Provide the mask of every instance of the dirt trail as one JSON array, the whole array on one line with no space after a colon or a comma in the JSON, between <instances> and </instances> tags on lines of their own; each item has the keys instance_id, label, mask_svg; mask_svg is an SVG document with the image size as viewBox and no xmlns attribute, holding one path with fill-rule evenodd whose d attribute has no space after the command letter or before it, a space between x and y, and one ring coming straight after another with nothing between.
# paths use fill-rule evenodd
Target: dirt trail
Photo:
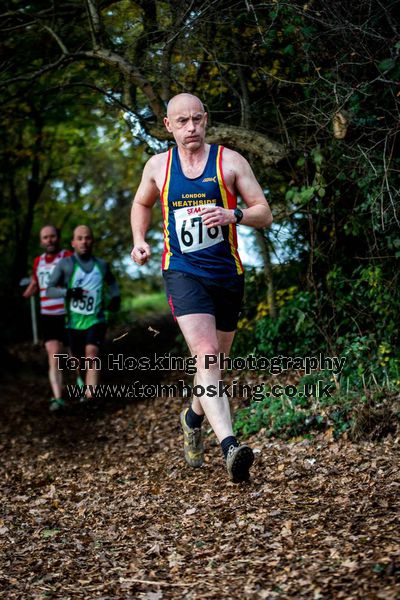
<instances>
[{"instance_id":1,"label":"dirt trail","mask_svg":"<svg viewBox=\"0 0 400 600\"><path fill-rule=\"evenodd\" d=\"M238 485L228 482L220 451L210 435L206 440L207 462L200 470L192 470L183 463L177 417L183 401L159 399L93 411L80 407L65 416L55 418L47 413L45 379L33 384L19 382L4 384L0 433L2 503L0 521L1 564L0 591L1 598L132 599L309 598L315 600L326 598L394 599L400 597L399 439L356 445L343 441L338 443L328 437L295 443L269 442L261 434L250 439L258 451L251 483Z\"/></svg>"}]
</instances>

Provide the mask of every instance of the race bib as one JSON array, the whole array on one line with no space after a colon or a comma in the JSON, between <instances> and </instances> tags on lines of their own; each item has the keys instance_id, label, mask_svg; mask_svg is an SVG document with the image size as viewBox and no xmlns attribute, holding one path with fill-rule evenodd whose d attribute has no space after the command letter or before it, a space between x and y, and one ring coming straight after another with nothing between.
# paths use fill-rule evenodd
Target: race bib
<instances>
[{"instance_id":1,"label":"race bib","mask_svg":"<svg viewBox=\"0 0 400 600\"><path fill-rule=\"evenodd\" d=\"M47 269L48 270L39 271L37 274L40 289L48 288L48 284L50 277L52 269L51 270Z\"/></svg>"},{"instance_id":2,"label":"race bib","mask_svg":"<svg viewBox=\"0 0 400 600\"><path fill-rule=\"evenodd\" d=\"M222 227L219 226L208 228L203 224L201 213L201 207L190 207L186 208L181 208L174 211L177 236L179 241L180 247L182 253L187 253L205 249L223 241ZM207 207L214 207L215 205L208 204Z\"/></svg>"},{"instance_id":3,"label":"race bib","mask_svg":"<svg viewBox=\"0 0 400 600\"><path fill-rule=\"evenodd\" d=\"M79 300L75 299L72 299L70 305L70 310L75 313L83 315L89 315L94 314L96 306L97 292L96 290L89 291L85 290L83 298Z\"/></svg>"}]
</instances>

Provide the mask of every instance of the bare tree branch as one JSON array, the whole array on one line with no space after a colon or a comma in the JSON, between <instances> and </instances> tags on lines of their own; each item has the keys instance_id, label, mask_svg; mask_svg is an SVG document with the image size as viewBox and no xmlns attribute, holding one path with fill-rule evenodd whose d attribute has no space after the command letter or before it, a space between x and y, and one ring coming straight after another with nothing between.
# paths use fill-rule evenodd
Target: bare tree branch
<instances>
[{"instance_id":1,"label":"bare tree branch","mask_svg":"<svg viewBox=\"0 0 400 600\"><path fill-rule=\"evenodd\" d=\"M208 128L206 139L208 143L214 143L223 144L253 155L257 157L266 168L274 165L287 155L284 146L261 133L243 128L229 125L222 124L213 126ZM160 140L167 140L172 139L171 135L165 129L158 126L154 126L149 129L149 134Z\"/></svg>"},{"instance_id":2,"label":"bare tree branch","mask_svg":"<svg viewBox=\"0 0 400 600\"><path fill-rule=\"evenodd\" d=\"M100 46L100 39L102 27L100 16L98 11L93 0L85 0L86 9L87 9L89 23L93 47L96 51Z\"/></svg>"},{"instance_id":3,"label":"bare tree branch","mask_svg":"<svg viewBox=\"0 0 400 600\"><path fill-rule=\"evenodd\" d=\"M59 36L55 33L53 29L46 25L44 25L43 28L50 33L50 35L54 38L61 49L62 53L65 55L69 54L68 53L68 51L66 47L62 41L61 40Z\"/></svg>"},{"instance_id":4,"label":"bare tree branch","mask_svg":"<svg viewBox=\"0 0 400 600\"><path fill-rule=\"evenodd\" d=\"M67 61L67 57L71 55L62 55L57 61L48 64L34 72L30 73L26 75L22 75L8 79L0 83L0 88L7 87L11 84L19 82L28 81L33 81L38 78L44 74L57 68Z\"/></svg>"},{"instance_id":5,"label":"bare tree branch","mask_svg":"<svg viewBox=\"0 0 400 600\"><path fill-rule=\"evenodd\" d=\"M83 52L72 55L71 56L98 60L117 68L123 76L139 87L145 95L154 113L158 118L162 118L165 113L165 108L163 103L157 92L154 89L152 85L143 75L136 66L133 65L120 55L109 50L101 49Z\"/></svg>"}]
</instances>

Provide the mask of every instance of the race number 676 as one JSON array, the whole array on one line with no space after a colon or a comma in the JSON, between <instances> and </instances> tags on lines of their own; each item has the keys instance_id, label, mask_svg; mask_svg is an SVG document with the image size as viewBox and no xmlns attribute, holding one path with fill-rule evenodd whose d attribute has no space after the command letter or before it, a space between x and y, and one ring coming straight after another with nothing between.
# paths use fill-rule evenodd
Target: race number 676
<instances>
[{"instance_id":1,"label":"race number 676","mask_svg":"<svg viewBox=\"0 0 400 600\"><path fill-rule=\"evenodd\" d=\"M201 245L203 242L203 225L201 216L197 216L189 219L184 219L182 223L181 232L181 240L184 246L189 247L196 243L196 245ZM211 239L215 239L218 235L219 231L217 226L206 229L206 235ZM191 232L186 227L188 221L190 221L190 226ZM197 233L198 239L195 241L193 233Z\"/></svg>"}]
</instances>

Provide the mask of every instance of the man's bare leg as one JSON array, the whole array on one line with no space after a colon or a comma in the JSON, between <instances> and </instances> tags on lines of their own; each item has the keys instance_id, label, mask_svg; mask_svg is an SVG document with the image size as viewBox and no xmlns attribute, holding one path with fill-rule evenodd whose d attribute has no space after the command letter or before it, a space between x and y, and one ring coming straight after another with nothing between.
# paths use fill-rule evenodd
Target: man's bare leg
<instances>
[{"instance_id":1,"label":"man's bare leg","mask_svg":"<svg viewBox=\"0 0 400 600\"><path fill-rule=\"evenodd\" d=\"M229 355L230 351L236 331L227 332L223 331L217 330L218 348L218 353L223 353L225 357ZM199 415L203 415L205 414L198 397L194 396L192 402L192 409ZM195 375L193 385L195 386L197 382ZM222 378L222 371L221 376Z\"/></svg>"},{"instance_id":2,"label":"man's bare leg","mask_svg":"<svg viewBox=\"0 0 400 600\"><path fill-rule=\"evenodd\" d=\"M98 384L100 377L100 370L95 368L96 360L93 361L93 365L91 368L86 361L86 375L85 380L86 386L86 390L85 394L88 399L92 397L89 386L95 386ZM95 359L99 357L100 353L99 347L93 344L87 344L85 348L85 359Z\"/></svg>"},{"instance_id":3,"label":"man's bare leg","mask_svg":"<svg viewBox=\"0 0 400 600\"><path fill-rule=\"evenodd\" d=\"M58 369L57 360L54 355L57 354L61 354L63 346L61 342L57 340L50 340L45 343L45 347L47 352L49 369L48 373L49 377L49 380L54 398L59 399L62 397L62 371Z\"/></svg>"},{"instance_id":4,"label":"man's bare leg","mask_svg":"<svg viewBox=\"0 0 400 600\"><path fill-rule=\"evenodd\" d=\"M220 344L222 341L227 349L230 337L232 343L234 332L229 332L230 336L222 335L218 336L215 323L215 316L207 314L192 314L176 318L187 343L192 356L197 355L197 363L196 384L205 388L210 385L217 386L221 378L221 372L217 365L211 365L207 370L205 366L205 355L218 355ZM219 396L209 397L205 395L200 398L194 397L192 407L197 414L205 414L219 442L228 437L233 435L231 416L229 402L226 396Z\"/></svg>"},{"instance_id":5,"label":"man's bare leg","mask_svg":"<svg viewBox=\"0 0 400 600\"><path fill-rule=\"evenodd\" d=\"M197 370L195 382L205 388L210 385L217 386L222 376L218 364L211 364L206 368L205 355L217 355L219 351L228 354L234 337L234 332L217 332L214 315L193 314L178 317L178 323L189 347L192 356L197 355ZM229 401L226 395L210 397L204 395L193 398L192 409L199 416L204 412L221 446L226 462L228 472L232 480L238 482L247 480L249 476L249 470L254 460L254 454L249 446L239 444L233 433ZM185 413L181 413L181 421L184 433L184 441L185 457L190 466L200 466L203 461L203 448L201 438L201 430L189 422L197 419L196 415L192 414L188 422ZM191 450L197 460L192 462L188 457ZM190 435L194 436L194 443L192 447L190 440Z\"/></svg>"}]
</instances>

